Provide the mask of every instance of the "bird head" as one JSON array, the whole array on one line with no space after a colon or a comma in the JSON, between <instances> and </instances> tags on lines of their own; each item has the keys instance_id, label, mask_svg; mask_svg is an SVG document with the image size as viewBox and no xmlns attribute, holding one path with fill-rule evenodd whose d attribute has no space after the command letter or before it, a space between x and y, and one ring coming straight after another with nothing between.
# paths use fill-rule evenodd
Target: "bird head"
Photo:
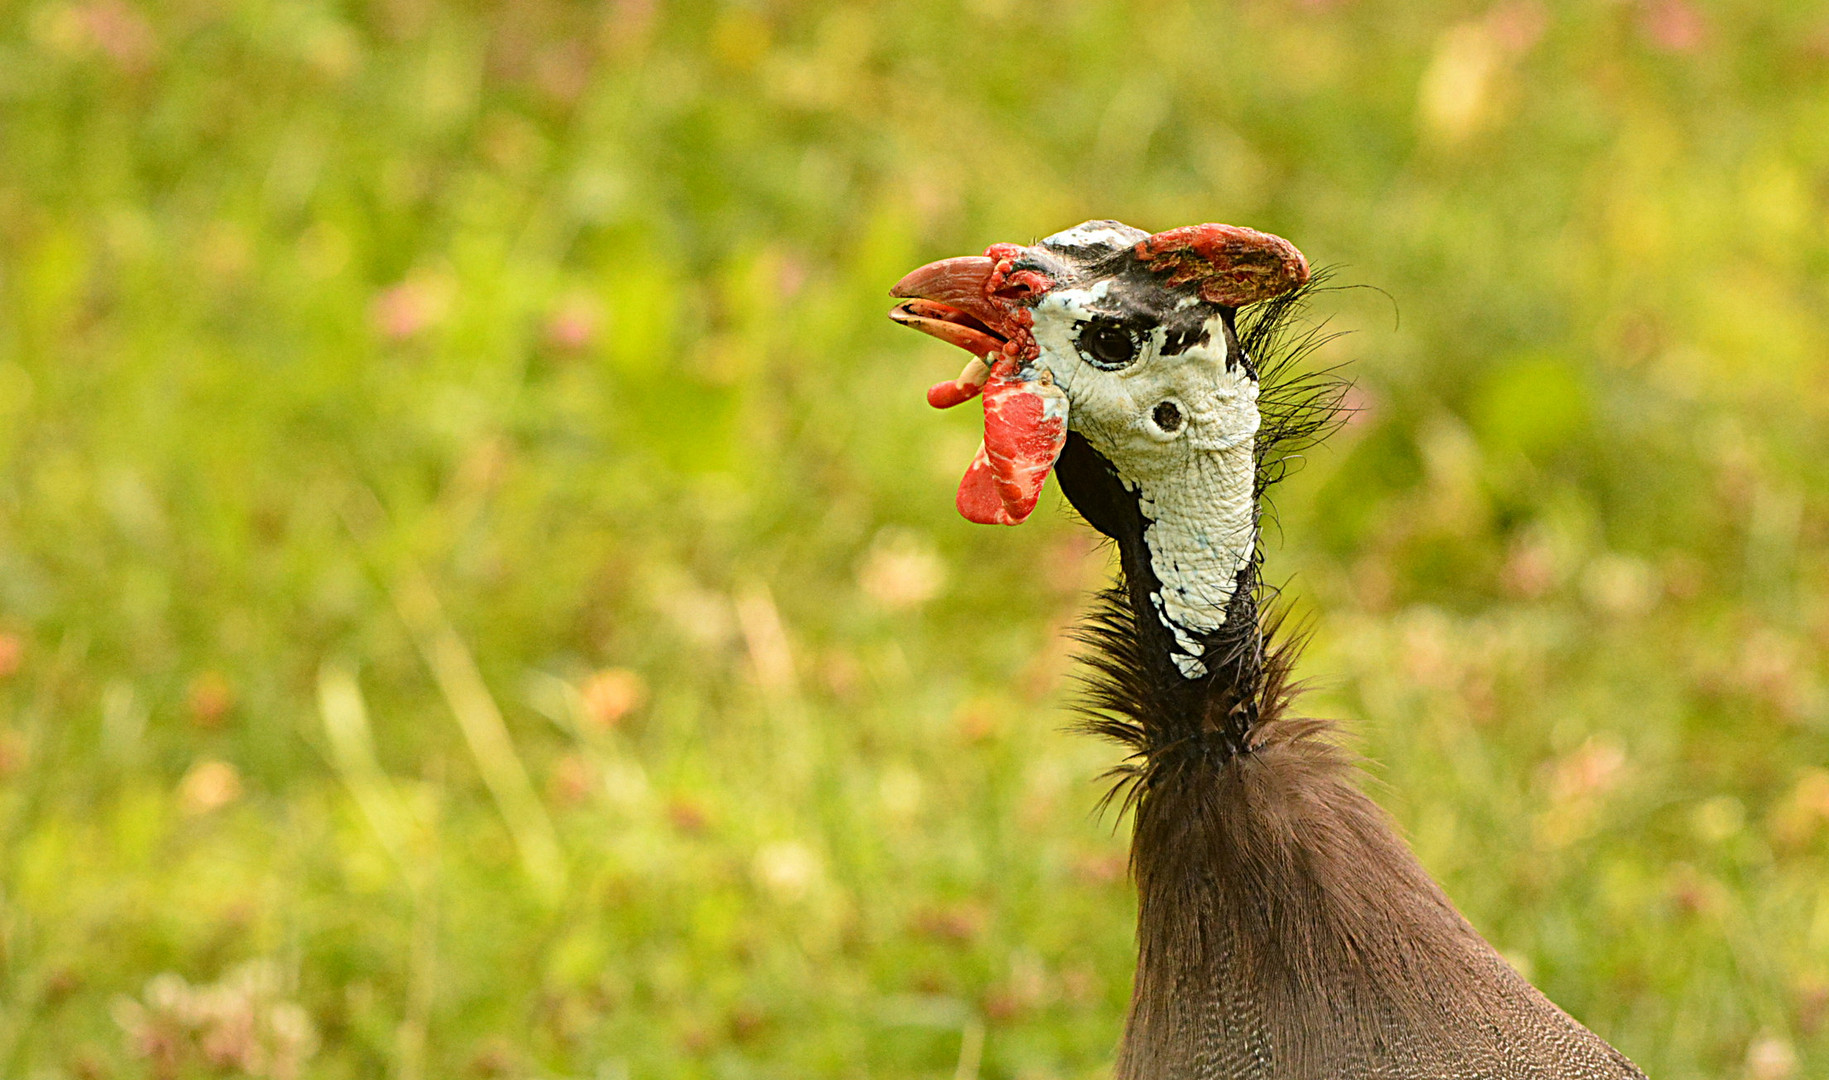
<instances>
[{"instance_id":1,"label":"bird head","mask_svg":"<svg viewBox=\"0 0 1829 1080\"><path fill-rule=\"evenodd\" d=\"M1202 224L1152 234L1112 221L1090 221L1028 246L995 244L982 255L939 260L907 274L891 292L902 300L890 317L974 354L958 378L929 389L928 401L947 408L983 394L985 413L984 442L959 488L957 508L974 523L1018 524L1029 516L1071 430L1083 436L1130 488L1154 489L1205 473L1195 462L1251 443L1258 429L1257 373L1239 345L1234 323L1236 309L1306 283L1309 271L1301 253L1280 237L1230 225Z\"/></svg>"}]
</instances>

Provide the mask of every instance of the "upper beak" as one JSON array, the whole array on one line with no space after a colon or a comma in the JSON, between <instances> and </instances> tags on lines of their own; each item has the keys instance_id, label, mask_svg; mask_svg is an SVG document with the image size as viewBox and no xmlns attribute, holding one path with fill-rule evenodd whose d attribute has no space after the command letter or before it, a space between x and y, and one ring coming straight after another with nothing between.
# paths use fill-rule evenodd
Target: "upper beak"
<instances>
[{"instance_id":1,"label":"upper beak","mask_svg":"<svg viewBox=\"0 0 1829 1080\"><path fill-rule=\"evenodd\" d=\"M918 298L942 302L965 311L984 321L996 320L999 316L986 297L986 286L995 268L995 262L987 256L963 256L931 262L905 275L890 291L895 298Z\"/></svg>"},{"instance_id":2,"label":"upper beak","mask_svg":"<svg viewBox=\"0 0 1829 1080\"><path fill-rule=\"evenodd\" d=\"M983 358L1000 352L1009 337L1002 329L1003 315L987 296L987 288L996 264L986 256L966 256L935 261L910 272L893 287L890 295L905 300L891 311L890 319L949 342Z\"/></svg>"}]
</instances>

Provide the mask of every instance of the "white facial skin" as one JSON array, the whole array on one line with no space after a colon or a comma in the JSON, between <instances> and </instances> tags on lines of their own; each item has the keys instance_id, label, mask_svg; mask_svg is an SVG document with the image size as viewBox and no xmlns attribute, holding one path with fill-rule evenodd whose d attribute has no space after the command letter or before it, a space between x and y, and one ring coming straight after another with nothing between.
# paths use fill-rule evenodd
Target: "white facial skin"
<instances>
[{"instance_id":1,"label":"white facial skin","mask_svg":"<svg viewBox=\"0 0 1829 1080\"><path fill-rule=\"evenodd\" d=\"M1164 357L1165 329L1153 326L1144 336L1134 362L1117 370L1103 370L1083 354L1079 341L1083 325L1097 315L1109 283L1099 282L1089 287L1052 290L1035 304L1033 332L1041 352L1036 364L1047 369L1069 400L1069 425L1115 466L1126 486L1137 493L1148 525L1144 535L1161 589L1152 599L1179 646L1171 657L1183 675L1191 679L1207 674L1196 633L1209 634L1223 626L1240 572L1252 558L1257 532L1254 498L1254 442L1259 426L1258 385L1244 362L1227 367L1227 337L1217 312L1206 320L1207 342Z\"/></svg>"}]
</instances>

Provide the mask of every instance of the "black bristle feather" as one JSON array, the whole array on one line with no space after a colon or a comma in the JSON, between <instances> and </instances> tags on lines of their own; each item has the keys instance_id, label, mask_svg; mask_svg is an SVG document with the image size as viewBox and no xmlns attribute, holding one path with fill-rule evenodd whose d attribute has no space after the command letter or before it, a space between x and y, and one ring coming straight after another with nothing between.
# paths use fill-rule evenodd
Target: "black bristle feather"
<instances>
[{"instance_id":1,"label":"black bristle feather","mask_svg":"<svg viewBox=\"0 0 1829 1080\"><path fill-rule=\"evenodd\" d=\"M1130 501L1118 495L1106 463L1082 443L1072 440L1060 466L1062 487L1089 522L1119 544L1122 556L1118 580L1098 597L1091 612L1075 631L1082 665L1081 730L1114 741L1127 753L1105 776L1113 783L1099 805L1129 812L1152 786L1201 762L1212 764L1251 750L1261 729L1281 714L1298 689L1287 676L1306 636L1300 633L1279 638L1287 610L1275 602L1276 588L1260 582L1261 546L1255 550L1234 597L1234 617L1206 643L1207 676L1187 680L1170 663L1163 629L1138 600L1154 588L1154 576L1136 544L1126 545L1125 537L1141 537L1141 522L1129 520ZM1302 363L1339 334L1303 319L1310 296L1327 286L1324 270L1305 286L1240 312L1236 323L1238 343L1258 369L1261 424L1256 443L1257 485L1261 516L1265 489L1286 476L1300 453L1325 438L1341 423L1347 384L1336 368L1306 369Z\"/></svg>"}]
</instances>

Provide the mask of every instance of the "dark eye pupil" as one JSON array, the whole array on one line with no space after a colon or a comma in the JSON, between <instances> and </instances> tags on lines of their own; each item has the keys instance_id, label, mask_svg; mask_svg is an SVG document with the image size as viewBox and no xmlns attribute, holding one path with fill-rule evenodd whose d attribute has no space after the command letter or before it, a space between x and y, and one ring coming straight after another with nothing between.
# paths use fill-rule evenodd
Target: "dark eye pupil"
<instances>
[{"instance_id":1,"label":"dark eye pupil","mask_svg":"<svg viewBox=\"0 0 1829 1080\"><path fill-rule=\"evenodd\" d=\"M1081 334L1079 344L1090 360L1099 366L1107 368L1121 367L1130 363L1135 356L1135 343L1130 333L1120 326L1109 323L1092 323Z\"/></svg>"}]
</instances>

